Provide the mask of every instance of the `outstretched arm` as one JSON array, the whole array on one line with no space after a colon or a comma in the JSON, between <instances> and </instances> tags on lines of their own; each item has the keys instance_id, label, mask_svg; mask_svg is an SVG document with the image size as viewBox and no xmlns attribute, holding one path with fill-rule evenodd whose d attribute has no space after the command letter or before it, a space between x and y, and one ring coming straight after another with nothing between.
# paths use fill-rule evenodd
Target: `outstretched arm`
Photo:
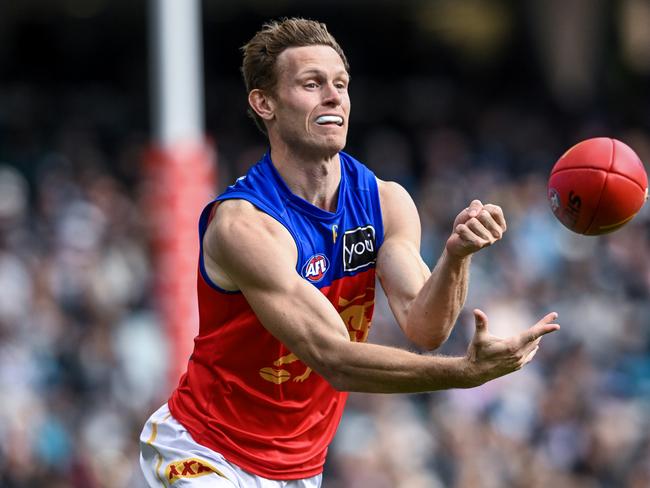
<instances>
[{"instance_id":1,"label":"outstretched arm","mask_svg":"<svg viewBox=\"0 0 650 488\"><path fill-rule=\"evenodd\" d=\"M373 392L418 392L452 388L471 387L520 368L531 358L531 344L543 335L558 328L552 321L555 317L550 314L523 335L503 340L486 336L464 357L445 357L421 355L398 349L371 344L351 342L345 325L334 307L320 291L300 277L295 271L296 249L293 240L284 227L246 202L234 200L221 203L205 235L206 266L215 269L235 287L241 291L264 326L306 364L317 372L339 390ZM491 352L487 357L482 351Z\"/></svg>"},{"instance_id":2,"label":"outstretched arm","mask_svg":"<svg viewBox=\"0 0 650 488\"><path fill-rule=\"evenodd\" d=\"M501 209L493 205L484 205L478 200L474 201L456 217L453 232L447 241L444 251L431 273L420 256L420 241L421 233L419 217L412 199L402 187L396 183L379 181L380 192L385 232L385 239L378 256L377 269L379 278L397 322L410 340L428 350L438 348L448 337L464 304L467 293L471 255L501 238L506 227Z\"/></svg>"}]
</instances>

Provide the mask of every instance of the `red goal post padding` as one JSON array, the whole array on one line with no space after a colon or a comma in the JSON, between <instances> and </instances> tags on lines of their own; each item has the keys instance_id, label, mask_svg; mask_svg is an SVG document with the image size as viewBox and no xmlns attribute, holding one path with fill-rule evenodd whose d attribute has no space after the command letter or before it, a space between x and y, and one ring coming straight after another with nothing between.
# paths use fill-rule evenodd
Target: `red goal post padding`
<instances>
[{"instance_id":1,"label":"red goal post padding","mask_svg":"<svg viewBox=\"0 0 650 488\"><path fill-rule=\"evenodd\" d=\"M169 379L171 387L175 386L185 370L193 345L193 339L198 332L197 279L197 268L199 248L198 235L198 218L203 207L214 197L216 189L216 154L213 143L203 142L177 144L171 147L151 147L145 158L145 174L144 205L149 225L153 256L153 270L155 300L169 344Z\"/></svg>"}]
</instances>

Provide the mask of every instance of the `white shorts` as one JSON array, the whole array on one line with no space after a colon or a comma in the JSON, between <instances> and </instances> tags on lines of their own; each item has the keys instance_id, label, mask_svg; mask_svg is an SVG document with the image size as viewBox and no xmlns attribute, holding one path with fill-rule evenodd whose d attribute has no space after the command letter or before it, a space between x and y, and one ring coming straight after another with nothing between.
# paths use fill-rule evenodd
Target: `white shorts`
<instances>
[{"instance_id":1,"label":"white shorts","mask_svg":"<svg viewBox=\"0 0 650 488\"><path fill-rule=\"evenodd\" d=\"M236 488L320 488L322 479L322 474L309 478L285 481L268 479L252 474L229 462L220 454L196 442L182 425L171 416L167 404L163 404L146 422L140 437L140 464L146 480L150 487L155 488Z\"/></svg>"}]
</instances>

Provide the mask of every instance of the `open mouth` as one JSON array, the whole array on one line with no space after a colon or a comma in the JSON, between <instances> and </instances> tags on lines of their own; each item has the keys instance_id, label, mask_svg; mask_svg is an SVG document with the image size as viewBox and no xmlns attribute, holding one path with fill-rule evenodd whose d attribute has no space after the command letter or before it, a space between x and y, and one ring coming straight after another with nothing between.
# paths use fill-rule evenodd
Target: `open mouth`
<instances>
[{"instance_id":1,"label":"open mouth","mask_svg":"<svg viewBox=\"0 0 650 488\"><path fill-rule=\"evenodd\" d=\"M315 122L319 125L332 125L343 126L343 118L339 116L335 115L322 115L317 118Z\"/></svg>"}]
</instances>

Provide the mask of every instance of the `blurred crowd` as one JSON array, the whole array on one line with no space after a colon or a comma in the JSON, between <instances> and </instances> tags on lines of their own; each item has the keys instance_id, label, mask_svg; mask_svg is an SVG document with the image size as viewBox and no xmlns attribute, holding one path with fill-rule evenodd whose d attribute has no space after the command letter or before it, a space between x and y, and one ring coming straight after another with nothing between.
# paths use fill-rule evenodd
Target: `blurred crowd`
<instances>
[{"instance_id":1,"label":"blurred crowd","mask_svg":"<svg viewBox=\"0 0 650 488\"><path fill-rule=\"evenodd\" d=\"M413 395L352 395L326 464L323 488L494 488L509 487L602 488L650 486L650 237L650 215L646 207L630 224L614 234L595 238L573 235L552 216L546 200L546 178L553 163L569 145L589 136L610 135L629 143L648 164L650 160L649 125L616 125L607 117L583 118L568 131L547 112L516 98L466 105L452 117L432 117L434 92L421 92L419 97L405 95L400 119L373 124L373 112L360 101L360 122L351 126L349 150L383 178L401 182L414 196L423 221L422 254L432 266L442 250L455 215L474 198L502 205L509 227L502 241L474 257L467 305L441 354L463 354L473 334L472 308L485 310L492 333L507 336L530 326L549 311L558 311L562 330L545 338L534 361L521 371L478 388ZM112 93L62 95L61 104L76 108L43 128L29 88L21 87L2 93L3 116L0 120L0 484L2 488L144 488L139 468L137 438L147 416L164 401L173 386L166 375L167 345L152 290L155 267L151 257L149 225L143 210L141 170L147 137L129 130L127 101ZM221 188L245 170L265 149L261 136L240 136L236 145L215 133ZM402 336L380 292L369 341L414 349Z\"/></svg>"},{"instance_id":2,"label":"blurred crowd","mask_svg":"<svg viewBox=\"0 0 650 488\"><path fill-rule=\"evenodd\" d=\"M122 138L116 144L103 129L99 114L106 118L118 108L114 97L83 94L65 94L58 103L68 106L67 112L59 112L58 126L46 124L37 95L20 86L2 93L3 116L0 125L0 361L0 485L4 488L56 488L141 487L136 439L149 409L167 387L164 373L165 343L149 290L153 270L148 251L146 223L139 207L138 185L134 183L141 165L139 141Z\"/></svg>"},{"instance_id":3,"label":"blurred crowd","mask_svg":"<svg viewBox=\"0 0 650 488\"><path fill-rule=\"evenodd\" d=\"M553 217L546 199L546 180L554 161L573 143L587 137L613 135L633 146L648 165L650 144L648 133L636 127L615 128L586 118L572 133L565 134L541 113L513 110L502 104L477 111L476 126L463 131L445 125L427 133L422 146L423 169L404 181L415 196L423 221L422 252L428 263L434 264L449 234L453 217L474 198L502 205L509 227L502 241L474 256L467 304L449 341L439 351L444 354L463 354L475 328L471 309L480 308L488 314L491 333L502 336L512 335L531 325L550 311L558 311L561 331L544 338L534 361L521 371L478 388L408 396L353 395L330 453L324 487L483 488L517 487L604 488L650 486L650 312L650 214L645 207L629 225L617 233L598 237L577 236L566 229ZM384 298L379 297L370 340L414 348L403 340ZM380 148L367 160L381 172L401 180L389 161L410 159ZM415 150L392 131L390 147Z\"/></svg>"}]
</instances>

